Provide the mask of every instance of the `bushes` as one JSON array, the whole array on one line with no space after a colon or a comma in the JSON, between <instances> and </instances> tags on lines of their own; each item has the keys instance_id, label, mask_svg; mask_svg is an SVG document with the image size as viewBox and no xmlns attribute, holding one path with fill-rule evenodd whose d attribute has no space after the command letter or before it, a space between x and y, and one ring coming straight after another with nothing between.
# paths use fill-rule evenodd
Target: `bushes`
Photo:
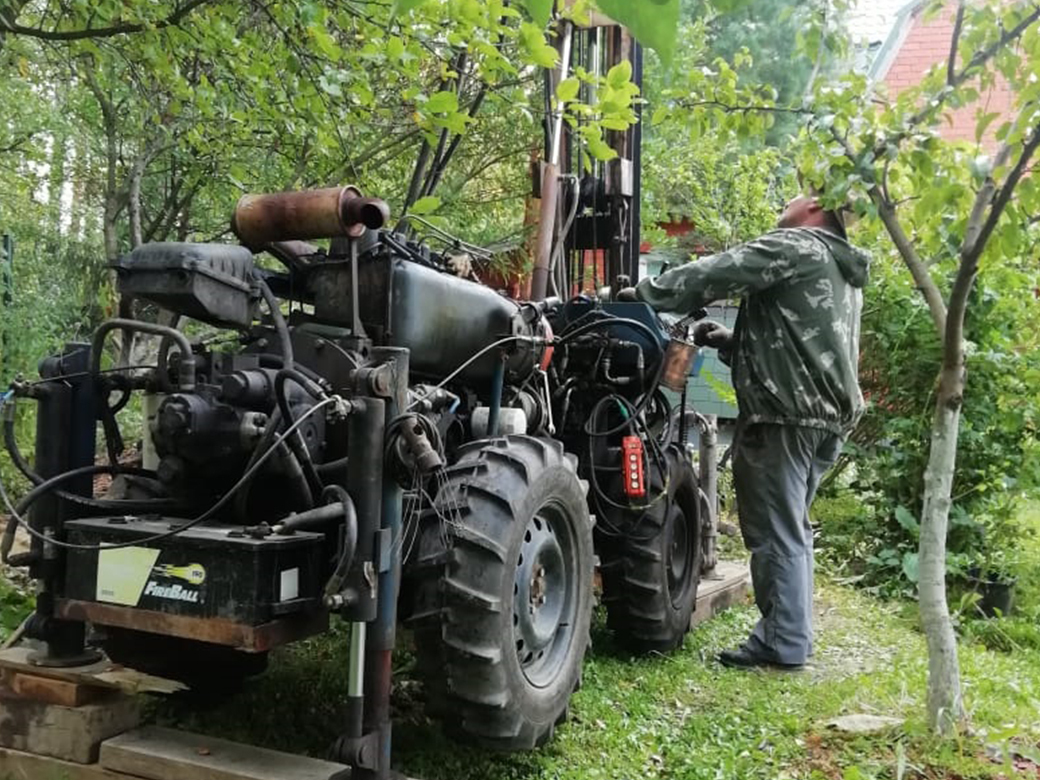
<instances>
[{"instance_id":1,"label":"bushes","mask_svg":"<svg viewBox=\"0 0 1040 780\"><path fill-rule=\"evenodd\" d=\"M105 268L101 249L92 245L75 243L57 247L16 246L14 268L14 288L12 305L0 307L0 393L20 374L31 380L35 377L39 360L59 350L65 342L88 339L94 324L100 320L107 295L104 282ZM35 426L35 403L19 403L16 434L25 455L31 457ZM0 477L16 494L27 486L0 445Z\"/></svg>"},{"instance_id":2,"label":"bushes","mask_svg":"<svg viewBox=\"0 0 1040 780\"><path fill-rule=\"evenodd\" d=\"M889 255L876 258L871 284L867 288L862 334L861 381L869 404L866 416L848 444L845 455L829 477L812 512L821 529L820 560L891 595L911 595L916 591L918 528L940 350L929 315L906 271ZM951 585L966 584L970 576L981 574L1014 577L1027 570L1030 551L1037 549L1036 529L1022 521L1023 506L1040 486L1040 442L1036 436L1040 419L1040 351L1037 347L1040 315L1028 274L1010 268L984 276L974 295L967 335L969 340L968 379L961 426L949 530L948 561Z\"/></svg>"}]
</instances>

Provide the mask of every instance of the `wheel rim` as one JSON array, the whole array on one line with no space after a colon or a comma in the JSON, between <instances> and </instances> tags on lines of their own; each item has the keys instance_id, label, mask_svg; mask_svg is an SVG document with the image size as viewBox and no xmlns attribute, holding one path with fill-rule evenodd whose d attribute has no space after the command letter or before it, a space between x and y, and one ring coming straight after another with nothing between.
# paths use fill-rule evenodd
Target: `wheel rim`
<instances>
[{"instance_id":1,"label":"wheel rim","mask_svg":"<svg viewBox=\"0 0 1040 780\"><path fill-rule=\"evenodd\" d=\"M691 574L696 560L696 551L694 547L698 542L697 535L690 530L688 520L683 510L682 502L673 498L669 503L668 509L671 531L671 543L668 550L667 571L670 599L674 608L680 608L684 603L693 578Z\"/></svg>"},{"instance_id":2,"label":"wheel rim","mask_svg":"<svg viewBox=\"0 0 1040 780\"><path fill-rule=\"evenodd\" d=\"M575 541L572 525L563 507L555 502L549 502L533 515L526 528L518 557L514 580L513 631L518 661L523 674L532 685L544 687L552 683L565 664L574 630L576 604Z\"/></svg>"}]
</instances>

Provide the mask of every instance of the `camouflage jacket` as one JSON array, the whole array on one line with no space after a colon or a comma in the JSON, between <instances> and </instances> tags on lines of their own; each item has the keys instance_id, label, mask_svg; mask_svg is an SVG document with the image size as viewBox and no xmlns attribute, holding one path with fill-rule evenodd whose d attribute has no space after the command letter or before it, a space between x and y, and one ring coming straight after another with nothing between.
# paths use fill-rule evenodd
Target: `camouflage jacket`
<instances>
[{"instance_id":1,"label":"camouflage jacket","mask_svg":"<svg viewBox=\"0 0 1040 780\"><path fill-rule=\"evenodd\" d=\"M778 229L737 248L672 269L656 278L641 280L636 289L638 297L658 310L686 314L716 300L742 298L735 330L732 357L733 379L741 419L747 423L764 422L823 428L844 435L854 426L865 406L858 382L858 357L862 290L868 278L869 256L832 232L817 228Z\"/></svg>"}]
</instances>

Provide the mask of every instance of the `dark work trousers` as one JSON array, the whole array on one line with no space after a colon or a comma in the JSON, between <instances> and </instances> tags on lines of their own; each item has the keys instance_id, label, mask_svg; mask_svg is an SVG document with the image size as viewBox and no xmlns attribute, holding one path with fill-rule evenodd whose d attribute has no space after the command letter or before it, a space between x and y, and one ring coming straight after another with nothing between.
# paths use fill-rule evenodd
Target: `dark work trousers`
<instances>
[{"instance_id":1,"label":"dark work trousers","mask_svg":"<svg viewBox=\"0 0 1040 780\"><path fill-rule=\"evenodd\" d=\"M756 603L762 615L746 644L752 652L771 661L787 664L804 664L813 651L813 541L809 518L809 509L823 475L834 463L842 450L843 438L823 429L773 424L746 424L738 422L733 454L733 478L741 530L745 544L751 553L751 573Z\"/></svg>"}]
</instances>

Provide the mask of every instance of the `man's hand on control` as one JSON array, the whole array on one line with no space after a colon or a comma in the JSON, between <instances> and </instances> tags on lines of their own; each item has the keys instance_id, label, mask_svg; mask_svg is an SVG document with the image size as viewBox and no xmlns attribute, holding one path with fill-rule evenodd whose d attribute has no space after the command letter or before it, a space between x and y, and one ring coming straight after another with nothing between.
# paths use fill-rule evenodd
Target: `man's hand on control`
<instances>
[{"instance_id":1,"label":"man's hand on control","mask_svg":"<svg viewBox=\"0 0 1040 780\"><path fill-rule=\"evenodd\" d=\"M721 350L729 349L732 345L733 331L717 322L708 320L697 323L693 332L693 340L696 345L709 347Z\"/></svg>"}]
</instances>

